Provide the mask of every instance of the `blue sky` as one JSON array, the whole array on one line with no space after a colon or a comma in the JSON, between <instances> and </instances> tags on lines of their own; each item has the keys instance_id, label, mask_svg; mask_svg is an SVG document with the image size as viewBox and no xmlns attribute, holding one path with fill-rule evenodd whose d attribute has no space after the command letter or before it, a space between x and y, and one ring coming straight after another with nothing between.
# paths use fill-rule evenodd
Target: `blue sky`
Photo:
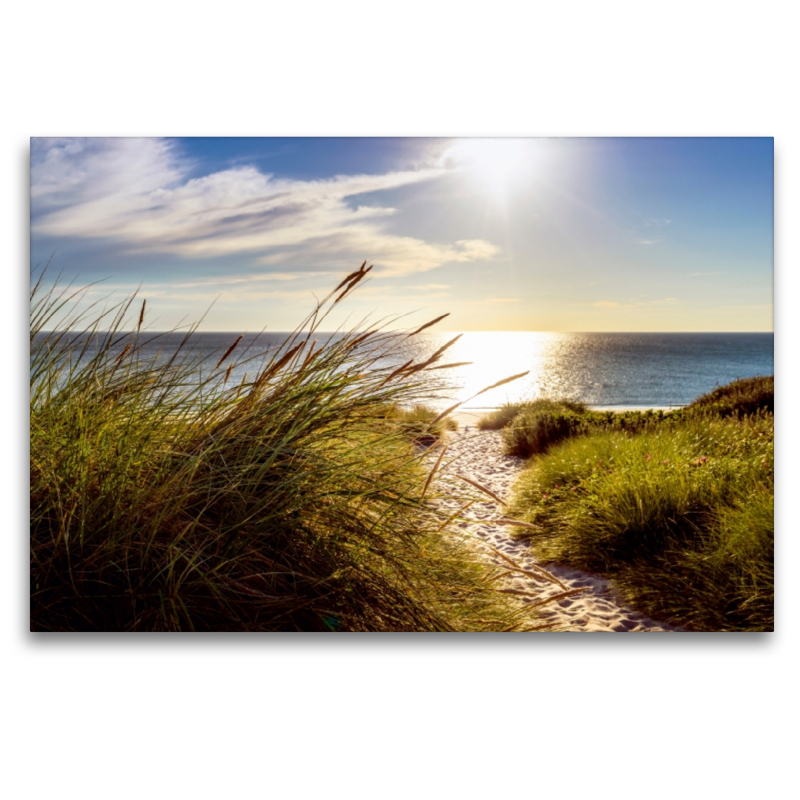
<instances>
[{"instance_id":1,"label":"blue sky","mask_svg":"<svg viewBox=\"0 0 800 800\"><path fill-rule=\"evenodd\" d=\"M349 302L353 319L417 312L423 316L451 312L442 330L659 331L772 331L773 233L773 142L772 138L690 139L347 139L325 138L113 139L33 139L31 145L31 265L52 261L53 271L82 283L103 279L86 300L121 296L137 289L147 299L151 328L164 329L205 314L204 330L291 330L344 273L369 260L375 277Z\"/></svg>"}]
</instances>

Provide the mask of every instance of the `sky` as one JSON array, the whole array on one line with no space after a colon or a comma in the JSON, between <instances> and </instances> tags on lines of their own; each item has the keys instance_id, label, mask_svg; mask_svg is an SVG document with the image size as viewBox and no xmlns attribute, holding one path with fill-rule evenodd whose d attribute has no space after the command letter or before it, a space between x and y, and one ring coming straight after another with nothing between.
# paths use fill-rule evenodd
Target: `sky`
<instances>
[{"instance_id":1,"label":"sky","mask_svg":"<svg viewBox=\"0 0 800 800\"><path fill-rule=\"evenodd\" d=\"M32 138L31 143L31 268L37 270L49 262L48 275L90 287L83 302L111 303L134 292L146 299L150 330L164 330L203 318L202 331L291 331L340 280L364 261L374 266L370 277L331 320L331 327L362 325L364 320L401 316L405 325L450 312L437 330L592 331L771 331L773 327L773 138L496 138L492 139L360 138Z\"/></svg>"}]
</instances>

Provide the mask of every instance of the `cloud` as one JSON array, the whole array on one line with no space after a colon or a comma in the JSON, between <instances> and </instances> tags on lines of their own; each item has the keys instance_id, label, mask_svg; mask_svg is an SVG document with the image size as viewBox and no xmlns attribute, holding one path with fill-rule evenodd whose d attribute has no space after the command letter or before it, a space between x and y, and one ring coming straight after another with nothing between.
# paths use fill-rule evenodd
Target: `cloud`
<instances>
[{"instance_id":1,"label":"cloud","mask_svg":"<svg viewBox=\"0 0 800 800\"><path fill-rule=\"evenodd\" d=\"M671 219L659 218L648 218L642 223L644 227L659 227L663 225L669 225L672 221Z\"/></svg>"},{"instance_id":2,"label":"cloud","mask_svg":"<svg viewBox=\"0 0 800 800\"><path fill-rule=\"evenodd\" d=\"M688 277L696 277L713 276L727 274L723 271L715 271L711 272L700 272L690 273Z\"/></svg>"},{"instance_id":3,"label":"cloud","mask_svg":"<svg viewBox=\"0 0 800 800\"><path fill-rule=\"evenodd\" d=\"M638 229L636 232L639 244L648 245L655 244L663 240L663 236L659 236L658 234L663 227L670 224L673 220L662 218L649 218L642 222L640 227L654 229L645 236L641 238ZM656 235L649 235L649 233L656 234Z\"/></svg>"},{"instance_id":4,"label":"cloud","mask_svg":"<svg viewBox=\"0 0 800 800\"><path fill-rule=\"evenodd\" d=\"M626 302L606 301L599 301L589 304L593 307L598 308L633 308L649 306L657 306L670 305L677 302L677 298L669 297L646 301L630 301Z\"/></svg>"},{"instance_id":5,"label":"cloud","mask_svg":"<svg viewBox=\"0 0 800 800\"><path fill-rule=\"evenodd\" d=\"M32 140L31 173L32 230L36 234L58 237L104 238L124 245L130 254L170 254L189 259L248 255L263 267L278 265L308 270L311 263L324 271L346 267L367 258L386 274L402 275L430 270L445 263L489 260L499 253L499 247L479 239L440 245L385 232L384 225L398 210L388 207L351 204L355 196L432 180L446 171L440 165L376 175L339 176L323 180L280 179L245 165L218 171L201 177L190 177L197 165L182 157L172 142L155 139Z\"/></svg>"},{"instance_id":6,"label":"cloud","mask_svg":"<svg viewBox=\"0 0 800 800\"><path fill-rule=\"evenodd\" d=\"M178 288L192 288L219 285L232 285L265 281L295 281L300 279L320 277L329 274L324 272L304 272L282 273L274 272L272 273L263 273L235 275L227 275L223 277L217 277L186 282L171 282L171 286Z\"/></svg>"}]
</instances>

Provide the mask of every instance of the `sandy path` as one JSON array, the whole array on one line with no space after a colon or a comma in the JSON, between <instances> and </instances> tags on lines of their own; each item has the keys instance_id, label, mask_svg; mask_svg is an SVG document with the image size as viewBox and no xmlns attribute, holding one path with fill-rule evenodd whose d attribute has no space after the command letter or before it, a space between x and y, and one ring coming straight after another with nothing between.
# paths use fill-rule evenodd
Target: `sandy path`
<instances>
[{"instance_id":1,"label":"sandy path","mask_svg":"<svg viewBox=\"0 0 800 800\"><path fill-rule=\"evenodd\" d=\"M584 590L551 602L537 609L537 619L553 625L555 630L601 632L663 632L681 630L643 616L623 604L609 581L599 576L562 566L537 563L527 542L512 537L508 526L492 522L504 516L503 506L484 495L485 501L476 502L462 514L469 520L457 523L489 562L502 567L510 566L500 554L506 554L532 575L512 573L505 577L500 591L512 593L531 605L566 591ZM437 476L438 487L444 496L435 502L443 508L455 513L461 505L457 498L447 497L446 486L451 483L463 492L466 484L454 476L458 473L483 485L503 500L507 498L512 484L525 465L524 459L501 454L501 433L494 431L480 432L471 427L448 435L448 448ZM542 567L561 583L555 583L542 575ZM439 455L436 450L429 457L432 463Z\"/></svg>"}]
</instances>

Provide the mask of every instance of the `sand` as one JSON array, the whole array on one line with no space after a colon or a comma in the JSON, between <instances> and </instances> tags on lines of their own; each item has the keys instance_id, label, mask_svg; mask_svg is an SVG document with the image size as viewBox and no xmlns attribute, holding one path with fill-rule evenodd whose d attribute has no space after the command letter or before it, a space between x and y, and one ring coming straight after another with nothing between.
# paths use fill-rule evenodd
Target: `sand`
<instances>
[{"instance_id":1,"label":"sand","mask_svg":"<svg viewBox=\"0 0 800 800\"><path fill-rule=\"evenodd\" d=\"M538 562L526 541L513 537L510 527L496 521L504 518L504 506L478 491L482 499L462 513L466 520L457 523L465 539L488 562L503 568L512 568L507 557L529 573L511 572L502 578L497 588L536 608L536 623L553 625L553 630L573 632L670 632L682 630L644 616L624 604L610 581L602 577L560 565ZM468 419L458 421L470 426L448 434L448 447L436 479L441 496L435 502L440 508L455 513L462 504L456 495L469 487L457 474L481 484L503 500L507 499L513 482L524 467L525 460L502 454L500 431L477 431ZM441 452L437 449L430 452L428 457L432 464ZM560 595L564 595L540 606L543 600Z\"/></svg>"}]
</instances>

